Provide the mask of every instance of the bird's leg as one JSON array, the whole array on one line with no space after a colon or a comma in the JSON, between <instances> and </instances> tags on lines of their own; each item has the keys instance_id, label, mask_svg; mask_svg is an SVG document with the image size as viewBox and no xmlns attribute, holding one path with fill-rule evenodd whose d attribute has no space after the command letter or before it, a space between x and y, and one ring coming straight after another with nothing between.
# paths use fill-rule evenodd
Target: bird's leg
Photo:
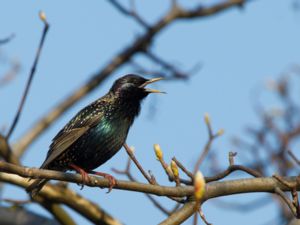
<instances>
[{"instance_id":1,"label":"bird's leg","mask_svg":"<svg viewBox=\"0 0 300 225\"><path fill-rule=\"evenodd\" d=\"M117 183L115 178L111 175L106 173L94 171L89 171L89 173L100 176L104 177L104 178L108 179L109 183L109 189L107 193L111 192L112 189L116 184Z\"/></svg>"},{"instance_id":2,"label":"bird's leg","mask_svg":"<svg viewBox=\"0 0 300 225\"><path fill-rule=\"evenodd\" d=\"M81 174L82 179L81 190L82 190L85 184L90 181L90 178L88 174L85 170L74 164L69 164L69 167L73 169L77 172Z\"/></svg>"}]
</instances>

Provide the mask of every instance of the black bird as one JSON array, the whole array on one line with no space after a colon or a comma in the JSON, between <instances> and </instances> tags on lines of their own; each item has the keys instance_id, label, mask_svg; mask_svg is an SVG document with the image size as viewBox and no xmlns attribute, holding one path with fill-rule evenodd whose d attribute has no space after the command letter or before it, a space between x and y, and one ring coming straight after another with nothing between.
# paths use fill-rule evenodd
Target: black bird
<instances>
[{"instance_id":1,"label":"black bird","mask_svg":"<svg viewBox=\"0 0 300 225\"><path fill-rule=\"evenodd\" d=\"M148 84L161 80L163 78L146 79L137 75L131 74L122 77L115 81L108 93L90 104L77 113L59 132L53 139L45 160L40 168L61 171L74 170L80 173L83 179L83 183L89 179L87 173L98 174L110 180L110 190L115 184L115 180L111 175L92 171L104 163L117 153L125 142L130 127L133 123L135 117L139 114L142 100L150 93L164 93L157 90L145 88ZM25 189L33 196L38 192L48 180L46 179L37 179Z\"/></svg>"}]
</instances>

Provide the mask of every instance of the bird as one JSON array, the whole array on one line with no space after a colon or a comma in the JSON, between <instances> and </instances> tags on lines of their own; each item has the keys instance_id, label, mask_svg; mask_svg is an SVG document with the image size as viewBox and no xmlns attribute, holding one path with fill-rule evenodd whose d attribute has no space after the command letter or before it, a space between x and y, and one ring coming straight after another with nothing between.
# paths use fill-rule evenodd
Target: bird
<instances>
[{"instance_id":1,"label":"bird","mask_svg":"<svg viewBox=\"0 0 300 225\"><path fill-rule=\"evenodd\" d=\"M40 167L40 169L45 169L65 172L70 170L80 173L82 177L82 187L89 178L88 173L99 175L109 180L109 192L116 183L114 177L106 173L92 171L103 164L116 154L122 147L125 143L130 128L141 109L141 101L151 93L166 93L155 89L145 88L148 85L164 78L159 78L147 79L135 74L127 74L114 82L108 93L96 100L79 111L57 134L53 139L51 143L45 160ZM36 195L49 180L40 178L42 179L37 179L28 186L26 190L32 197Z\"/></svg>"}]
</instances>

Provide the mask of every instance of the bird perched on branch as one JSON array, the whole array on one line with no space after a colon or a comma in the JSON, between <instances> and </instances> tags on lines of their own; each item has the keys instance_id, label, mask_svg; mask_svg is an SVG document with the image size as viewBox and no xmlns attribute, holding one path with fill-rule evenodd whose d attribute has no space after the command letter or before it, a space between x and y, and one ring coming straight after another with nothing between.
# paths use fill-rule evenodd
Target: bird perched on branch
<instances>
[{"instance_id":1,"label":"bird perched on branch","mask_svg":"<svg viewBox=\"0 0 300 225\"><path fill-rule=\"evenodd\" d=\"M61 171L74 170L80 173L83 180L83 184L89 180L88 173L96 174L104 177L108 179L110 184L110 190L115 184L115 180L110 174L92 171L104 163L117 153L125 142L129 129L135 118L140 113L141 101L150 93L164 93L160 91L146 88L147 85L162 79L163 78L146 79L137 75L129 74L116 80L107 94L88 105L76 114L59 132L53 139L45 160L40 168L45 169ZM34 197L48 180L46 179L37 179L25 189Z\"/></svg>"}]
</instances>

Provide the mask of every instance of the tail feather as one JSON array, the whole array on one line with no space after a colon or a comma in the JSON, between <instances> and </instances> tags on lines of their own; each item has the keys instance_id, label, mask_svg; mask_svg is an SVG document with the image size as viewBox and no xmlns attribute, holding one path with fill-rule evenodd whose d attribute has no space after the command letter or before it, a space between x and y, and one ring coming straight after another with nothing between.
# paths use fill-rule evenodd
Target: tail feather
<instances>
[{"instance_id":1,"label":"tail feather","mask_svg":"<svg viewBox=\"0 0 300 225\"><path fill-rule=\"evenodd\" d=\"M26 188L26 192L27 192L33 197L39 192L46 183L47 181L48 183L48 179L37 179Z\"/></svg>"}]
</instances>

